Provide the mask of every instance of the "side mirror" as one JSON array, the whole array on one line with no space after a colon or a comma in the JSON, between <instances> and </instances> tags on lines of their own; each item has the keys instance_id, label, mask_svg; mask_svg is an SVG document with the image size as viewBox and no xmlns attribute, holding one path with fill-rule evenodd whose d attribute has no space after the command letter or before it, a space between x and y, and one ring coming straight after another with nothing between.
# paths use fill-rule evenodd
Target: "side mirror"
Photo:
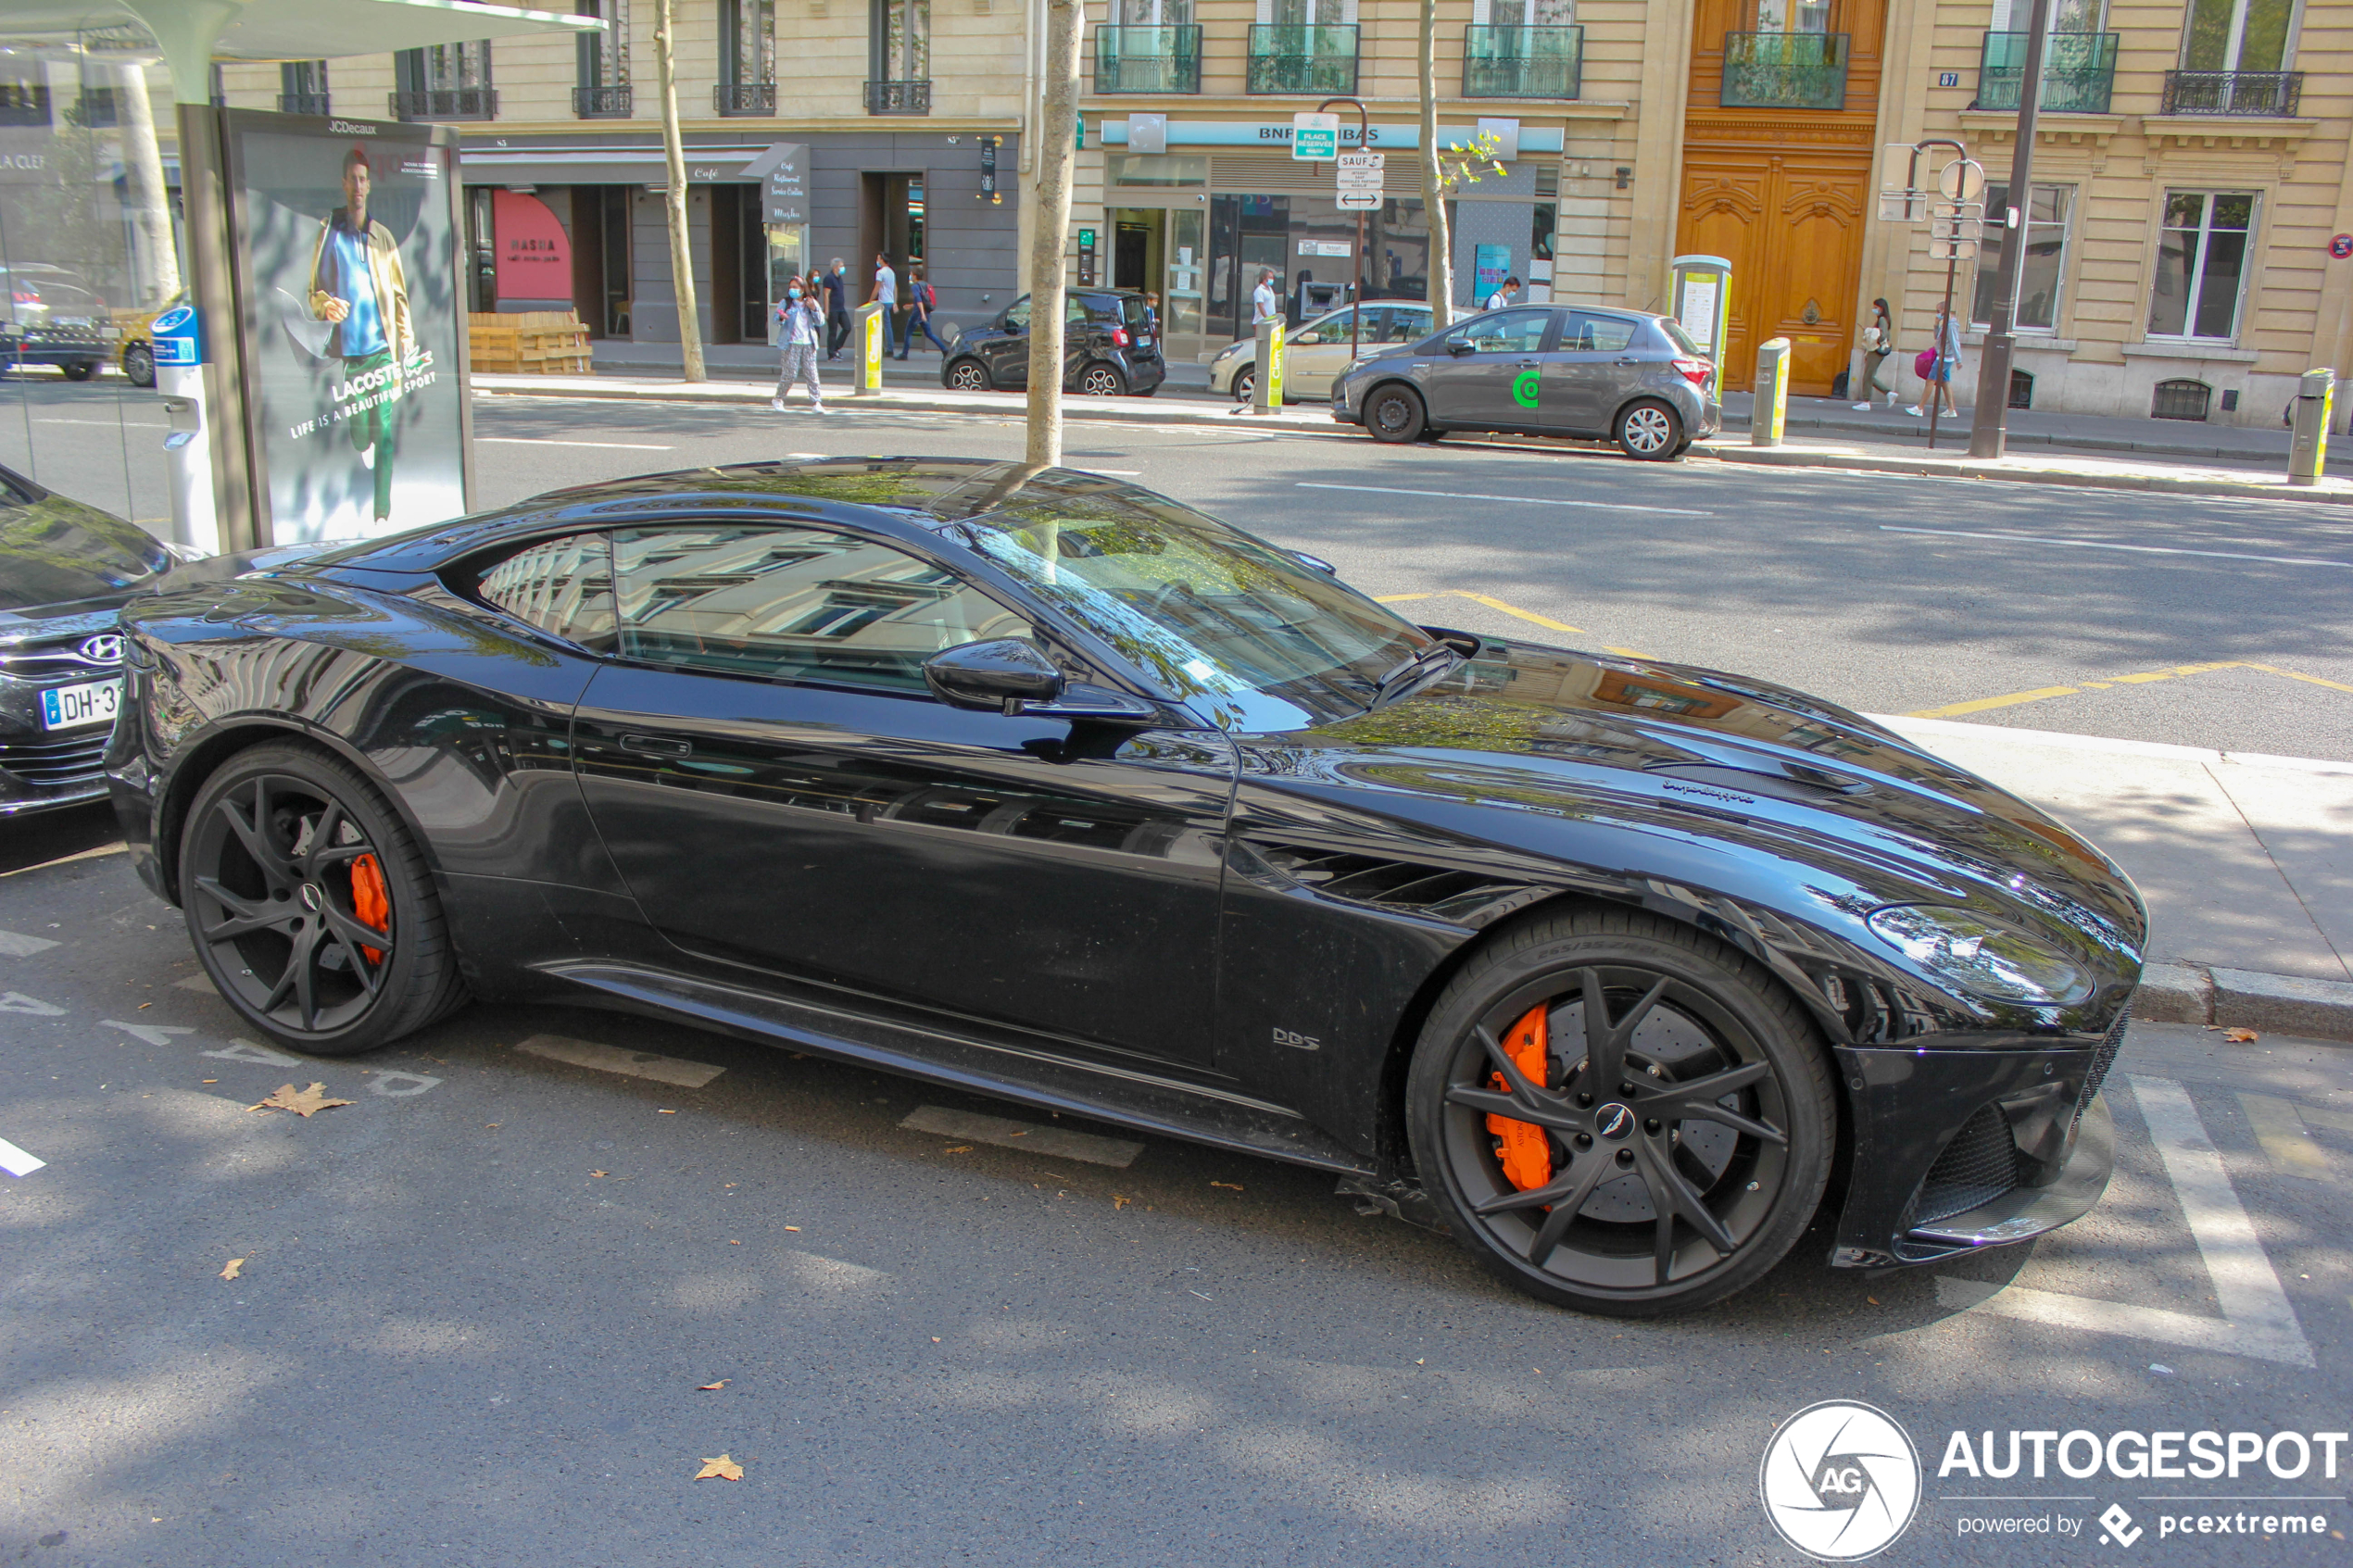
<instances>
[{"instance_id":1,"label":"side mirror","mask_svg":"<svg viewBox=\"0 0 2353 1568\"><path fill-rule=\"evenodd\" d=\"M970 643L942 650L925 661L923 669L926 684L938 697L953 706L975 709L999 709L1009 714L1019 712L1026 703L1050 703L1063 694L1064 677L1032 643L1020 639L1009 638Z\"/></svg>"},{"instance_id":2,"label":"side mirror","mask_svg":"<svg viewBox=\"0 0 2353 1568\"><path fill-rule=\"evenodd\" d=\"M1337 576L1337 569L1333 564L1320 558L1303 551L1294 550L1290 552L1299 561L1310 568L1328 575Z\"/></svg>"},{"instance_id":3,"label":"side mirror","mask_svg":"<svg viewBox=\"0 0 2353 1568\"><path fill-rule=\"evenodd\" d=\"M1310 345L1318 344L1322 341L1320 332L1306 332L1299 334L1293 341L1298 345Z\"/></svg>"},{"instance_id":4,"label":"side mirror","mask_svg":"<svg viewBox=\"0 0 2353 1568\"><path fill-rule=\"evenodd\" d=\"M1447 352L1455 358L1466 357L1476 351L1476 345L1466 338L1451 341L1447 345Z\"/></svg>"}]
</instances>

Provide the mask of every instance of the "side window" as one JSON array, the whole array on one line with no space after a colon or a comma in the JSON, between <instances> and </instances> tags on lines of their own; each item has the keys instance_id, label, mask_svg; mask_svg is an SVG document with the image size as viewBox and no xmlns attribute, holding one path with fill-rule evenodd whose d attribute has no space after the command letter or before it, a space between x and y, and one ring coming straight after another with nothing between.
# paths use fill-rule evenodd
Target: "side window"
<instances>
[{"instance_id":1,"label":"side window","mask_svg":"<svg viewBox=\"0 0 2353 1568\"><path fill-rule=\"evenodd\" d=\"M1616 353L1626 351L1634 340L1638 323L1629 319L1574 310L1570 315L1560 345L1562 351Z\"/></svg>"},{"instance_id":2,"label":"side window","mask_svg":"<svg viewBox=\"0 0 2353 1568\"><path fill-rule=\"evenodd\" d=\"M474 588L477 597L547 633L596 652L611 652L614 633L614 599L609 550L604 534L582 533L540 543L496 563L482 573Z\"/></svg>"},{"instance_id":3,"label":"side window","mask_svg":"<svg viewBox=\"0 0 2353 1568\"><path fill-rule=\"evenodd\" d=\"M1101 299L1082 295L1074 293L1065 295L1065 319L1069 324L1080 324L1092 320L1100 320L1115 325L1119 320L1115 310L1104 308Z\"/></svg>"},{"instance_id":4,"label":"side window","mask_svg":"<svg viewBox=\"0 0 2353 1568\"><path fill-rule=\"evenodd\" d=\"M1416 342L1428 334L1431 319L1428 310L1392 307L1390 310L1390 323L1384 334L1384 341L1402 344Z\"/></svg>"},{"instance_id":5,"label":"side window","mask_svg":"<svg viewBox=\"0 0 2353 1568\"><path fill-rule=\"evenodd\" d=\"M1026 332L1030 317L1030 303L1026 295L1008 309L1004 318L1007 327L1017 332Z\"/></svg>"},{"instance_id":6,"label":"side window","mask_svg":"<svg viewBox=\"0 0 2353 1568\"><path fill-rule=\"evenodd\" d=\"M1546 307L1496 310L1472 317L1446 334L1441 341L1449 349L1456 342L1468 342L1478 353L1535 353L1541 346L1554 313Z\"/></svg>"},{"instance_id":7,"label":"side window","mask_svg":"<svg viewBox=\"0 0 2353 1568\"><path fill-rule=\"evenodd\" d=\"M616 532L611 543L618 587L618 653L653 663L779 680L827 682L927 695L921 666L935 652L968 642L1031 634L1028 623L943 569L898 549L849 534L819 530L713 524Z\"/></svg>"}]
</instances>

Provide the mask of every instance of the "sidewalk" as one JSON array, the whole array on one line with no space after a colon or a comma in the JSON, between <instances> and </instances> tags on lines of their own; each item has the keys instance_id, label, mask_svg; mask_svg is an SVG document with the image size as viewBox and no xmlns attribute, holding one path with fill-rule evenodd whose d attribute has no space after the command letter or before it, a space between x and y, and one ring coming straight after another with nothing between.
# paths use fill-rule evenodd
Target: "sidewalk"
<instances>
[{"instance_id":1,"label":"sidewalk","mask_svg":"<svg viewBox=\"0 0 2353 1568\"><path fill-rule=\"evenodd\" d=\"M598 375L674 379L683 366L683 353L676 344L648 344L619 340L592 340L591 346L592 370ZM766 383L772 385L779 370L779 352L762 344L705 345L705 370L713 379ZM882 373L886 386L941 390L942 356L919 338L907 361L886 357ZM1209 397L1207 366L1173 360L1166 365L1167 379L1158 395L1184 395ZM842 358L820 366L830 390L837 383L846 392L853 369L846 349Z\"/></svg>"},{"instance_id":2,"label":"sidewalk","mask_svg":"<svg viewBox=\"0 0 2353 1568\"><path fill-rule=\"evenodd\" d=\"M2167 458L2257 465L2274 472L2285 472L2291 433L2283 426L2245 426L2146 419L2132 419L2009 409L2005 420L2007 450L2039 451L2049 448L2145 458ZM1849 401L1793 397L1787 403L1784 430L1862 437L1867 440L1926 448L1929 420L1907 416L1908 398L1891 410L1881 399L1869 411L1856 411ZM1967 454L1973 409L1963 408L1957 419L1948 417L1940 421L1937 450ZM1730 393L1724 398L1726 430L1746 433L1752 426L1753 393Z\"/></svg>"},{"instance_id":3,"label":"sidewalk","mask_svg":"<svg viewBox=\"0 0 2353 1568\"><path fill-rule=\"evenodd\" d=\"M1879 715L1880 721L1924 747L2049 810L2120 863L2139 886L2149 909L2148 972L2135 1014L2163 1021L2238 1024L2336 1040L2353 1036L2353 764L2269 757L1954 721Z\"/></svg>"}]
</instances>

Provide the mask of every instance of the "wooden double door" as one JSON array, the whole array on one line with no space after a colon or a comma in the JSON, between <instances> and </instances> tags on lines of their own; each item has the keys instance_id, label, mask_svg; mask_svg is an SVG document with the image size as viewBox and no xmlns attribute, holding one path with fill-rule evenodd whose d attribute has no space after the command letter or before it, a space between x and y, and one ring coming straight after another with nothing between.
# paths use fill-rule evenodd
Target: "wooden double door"
<instances>
[{"instance_id":1,"label":"wooden double door","mask_svg":"<svg viewBox=\"0 0 2353 1568\"><path fill-rule=\"evenodd\" d=\"M1731 263L1727 341L1721 361L1722 385L1741 389L1753 383L1757 345L1777 335L1791 340L1793 395L1826 395L1844 370L1858 330L1865 221L1869 215L1886 0L1836 0L1793 8L1784 0L1696 0L1677 252L1721 256ZM1790 24L1798 8L1827 28L1844 64L1843 102L1838 107L1723 107L1727 52L1759 31Z\"/></svg>"}]
</instances>

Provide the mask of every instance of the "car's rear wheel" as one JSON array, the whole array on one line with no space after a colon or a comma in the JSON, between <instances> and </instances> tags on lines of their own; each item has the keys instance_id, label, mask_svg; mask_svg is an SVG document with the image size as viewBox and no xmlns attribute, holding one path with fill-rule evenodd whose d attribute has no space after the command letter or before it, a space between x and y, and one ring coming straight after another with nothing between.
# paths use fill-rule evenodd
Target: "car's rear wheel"
<instances>
[{"instance_id":1,"label":"car's rear wheel","mask_svg":"<svg viewBox=\"0 0 2353 1568\"><path fill-rule=\"evenodd\" d=\"M1420 439L1427 427L1426 410L1418 395L1406 387L1392 385L1380 388L1366 400L1363 413L1365 426L1378 441L1392 444L1407 444Z\"/></svg>"},{"instance_id":2,"label":"car's rear wheel","mask_svg":"<svg viewBox=\"0 0 2353 1568\"><path fill-rule=\"evenodd\" d=\"M1232 384L1232 395L1238 403L1246 404L1252 403L1254 397L1255 379L1254 370L1245 370L1238 373Z\"/></svg>"},{"instance_id":3,"label":"car's rear wheel","mask_svg":"<svg viewBox=\"0 0 2353 1568\"><path fill-rule=\"evenodd\" d=\"M77 382L83 382L93 379L98 369L97 360L79 359L64 363L61 368L67 379Z\"/></svg>"},{"instance_id":4,"label":"car's rear wheel","mask_svg":"<svg viewBox=\"0 0 2353 1568\"><path fill-rule=\"evenodd\" d=\"M1625 456L1642 460L1670 460L1680 454L1683 435L1680 420L1669 405L1654 399L1642 399L1628 406L1617 418L1614 437Z\"/></svg>"},{"instance_id":5,"label":"car's rear wheel","mask_svg":"<svg viewBox=\"0 0 2353 1568\"><path fill-rule=\"evenodd\" d=\"M122 356L122 367L125 376L132 384L143 388L151 387L156 383L156 369L151 347L145 343L135 343L126 347Z\"/></svg>"},{"instance_id":6,"label":"car's rear wheel","mask_svg":"<svg viewBox=\"0 0 2353 1568\"><path fill-rule=\"evenodd\" d=\"M993 379L985 366L970 358L952 361L946 371L946 383L950 389L967 392L981 392L993 390Z\"/></svg>"},{"instance_id":7,"label":"car's rear wheel","mask_svg":"<svg viewBox=\"0 0 2353 1568\"><path fill-rule=\"evenodd\" d=\"M1104 397L1124 395L1126 391L1126 380L1115 367L1101 363L1090 363L1083 369L1078 379L1077 389L1084 395Z\"/></svg>"},{"instance_id":8,"label":"car's rear wheel","mask_svg":"<svg viewBox=\"0 0 2353 1568\"><path fill-rule=\"evenodd\" d=\"M202 784L191 807L181 849L180 888L195 949L217 992L254 1028L287 1047L322 1057L352 1055L382 1046L456 1009L467 997L429 872L414 839L370 782L346 762L308 747L268 745L239 753Z\"/></svg>"},{"instance_id":9,"label":"car's rear wheel","mask_svg":"<svg viewBox=\"0 0 2353 1568\"><path fill-rule=\"evenodd\" d=\"M1823 1047L1802 1008L1755 963L1687 927L1638 912L1580 910L1509 929L1469 960L1439 1000L1416 1047L1408 1079L1408 1134L1419 1174L1461 1242L1488 1270L1526 1293L1584 1311L1648 1318L1692 1310L1748 1286L1782 1259L1810 1221L1826 1189L1836 1113Z\"/></svg>"}]
</instances>

